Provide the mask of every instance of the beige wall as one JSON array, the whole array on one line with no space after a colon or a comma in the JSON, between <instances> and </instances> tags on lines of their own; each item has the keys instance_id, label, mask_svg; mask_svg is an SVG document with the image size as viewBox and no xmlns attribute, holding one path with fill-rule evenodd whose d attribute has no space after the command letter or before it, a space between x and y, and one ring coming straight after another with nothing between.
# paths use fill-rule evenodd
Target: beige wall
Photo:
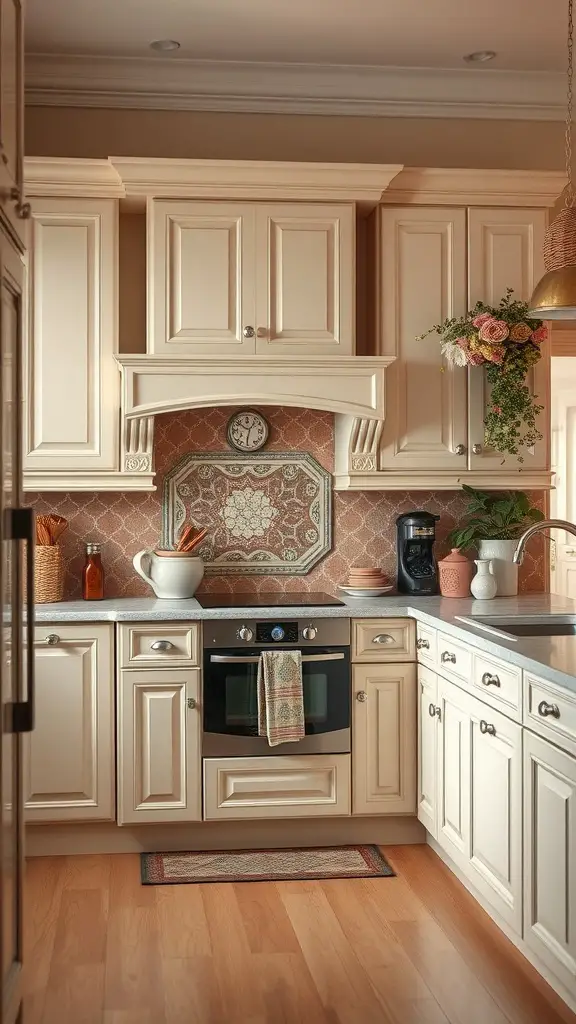
<instances>
[{"instance_id":1,"label":"beige wall","mask_svg":"<svg viewBox=\"0 0 576 1024\"><path fill-rule=\"evenodd\" d=\"M528 169L561 169L563 165L563 125L550 122L312 116L65 108L28 108L26 114L26 151L28 155L88 157L131 156L232 159L260 159L402 163L411 166L429 166Z\"/></svg>"}]
</instances>

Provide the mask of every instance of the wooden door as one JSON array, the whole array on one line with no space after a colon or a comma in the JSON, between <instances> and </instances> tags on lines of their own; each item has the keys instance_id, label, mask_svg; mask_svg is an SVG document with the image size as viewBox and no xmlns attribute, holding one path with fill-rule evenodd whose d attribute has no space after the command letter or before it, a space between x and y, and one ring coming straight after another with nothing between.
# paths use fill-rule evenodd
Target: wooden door
<instances>
[{"instance_id":1,"label":"wooden door","mask_svg":"<svg viewBox=\"0 0 576 1024\"><path fill-rule=\"evenodd\" d=\"M200 697L200 671L192 669L162 669L128 670L121 673L118 696L117 758L118 772L118 824L144 822L152 823L202 820L201 798Z\"/></svg>"},{"instance_id":2,"label":"wooden door","mask_svg":"<svg viewBox=\"0 0 576 1024\"><path fill-rule=\"evenodd\" d=\"M439 716L440 708L437 702L437 675L426 667L418 665L418 732L417 765L418 782L417 791L417 816L429 833L435 838L437 834L437 802L438 788L437 784Z\"/></svg>"},{"instance_id":3,"label":"wooden door","mask_svg":"<svg viewBox=\"0 0 576 1024\"><path fill-rule=\"evenodd\" d=\"M416 665L406 664L359 665L353 666L353 814L383 814L414 813L416 808Z\"/></svg>"},{"instance_id":4,"label":"wooden door","mask_svg":"<svg viewBox=\"0 0 576 1024\"><path fill-rule=\"evenodd\" d=\"M148 210L148 352L161 355L240 355L255 352L255 205L251 204L150 200Z\"/></svg>"},{"instance_id":5,"label":"wooden door","mask_svg":"<svg viewBox=\"0 0 576 1024\"><path fill-rule=\"evenodd\" d=\"M0 215L9 231L13 233L19 241L23 242L26 219L29 214L29 206L24 203L23 184L24 72L23 29L23 9L22 0L0 0L0 197Z\"/></svg>"},{"instance_id":6,"label":"wooden door","mask_svg":"<svg viewBox=\"0 0 576 1024\"><path fill-rule=\"evenodd\" d=\"M570 991L574 992L576 975L576 759L525 729L524 741L524 940L537 956Z\"/></svg>"},{"instance_id":7,"label":"wooden door","mask_svg":"<svg viewBox=\"0 0 576 1024\"><path fill-rule=\"evenodd\" d=\"M514 298L529 300L536 282L544 275L542 251L547 221L547 211L539 209L469 209L468 217L469 307L479 300L497 306L509 287L514 289ZM528 382L544 409L538 423L544 439L531 450L522 450L523 464L514 456L506 456L503 463L501 454L485 447L483 442L485 409L489 398L484 369L477 367L469 368L469 421L470 469L479 471L501 473L522 467L527 471L548 469L550 465L549 431L549 357L550 347L548 342L542 349L542 360L530 371Z\"/></svg>"},{"instance_id":8,"label":"wooden door","mask_svg":"<svg viewBox=\"0 0 576 1024\"><path fill-rule=\"evenodd\" d=\"M272 355L353 355L355 350L355 210L354 204L336 206L286 203L273 206L262 204L258 206L256 217L257 329L257 352Z\"/></svg>"},{"instance_id":9,"label":"wooden door","mask_svg":"<svg viewBox=\"0 0 576 1024\"><path fill-rule=\"evenodd\" d=\"M438 741L438 820L437 839L446 852L461 864L469 859L470 847L470 783L471 779L470 756L470 716L465 694L455 685L438 676L438 705L440 709L439 721L440 725Z\"/></svg>"},{"instance_id":10,"label":"wooden door","mask_svg":"<svg viewBox=\"0 0 576 1024\"><path fill-rule=\"evenodd\" d=\"M465 210L414 207L404 208L385 207L380 210L380 251L379 286L380 297L379 354L395 356L395 361L386 371L386 413L381 446L381 469L407 471L415 470L460 472L467 468L466 370L448 365L441 355L440 341L435 334L421 341L418 336L446 318L465 313L466 295L465 239Z\"/></svg>"},{"instance_id":11,"label":"wooden door","mask_svg":"<svg viewBox=\"0 0 576 1024\"><path fill-rule=\"evenodd\" d=\"M26 819L30 821L110 820L115 817L114 776L113 626L109 625L58 625L38 626L35 631L36 687L36 729L26 740L24 750L24 792Z\"/></svg>"},{"instance_id":12,"label":"wooden door","mask_svg":"<svg viewBox=\"0 0 576 1024\"><path fill-rule=\"evenodd\" d=\"M28 489L34 489L38 474L69 471L71 479L79 472L119 470L119 441L118 437L120 386L119 370L114 358L116 346L116 282L117 206L115 200L91 199L37 199L32 219L29 279L29 311L25 352L26 359L25 468ZM44 479L44 486L49 488L49 477Z\"/></svg>"}]
</instances>

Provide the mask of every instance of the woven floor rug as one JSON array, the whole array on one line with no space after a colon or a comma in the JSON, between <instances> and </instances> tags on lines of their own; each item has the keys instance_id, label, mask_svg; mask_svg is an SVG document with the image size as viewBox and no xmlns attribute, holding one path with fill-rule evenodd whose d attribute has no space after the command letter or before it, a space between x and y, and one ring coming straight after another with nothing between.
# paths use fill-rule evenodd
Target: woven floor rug
<instances>
[{"instance_id":1,"label":"woven floor rug","mask_svg":"<svg viewBox=\"0 0 576 1024\"><path fill-rule=\"evenodd\" d=\"M317 848L163 853L141 853L141 883L151 885L220 882L240 882L378 877L394 876L394 872L376 845L349 846Z\"/></svg>"}]
</instances>

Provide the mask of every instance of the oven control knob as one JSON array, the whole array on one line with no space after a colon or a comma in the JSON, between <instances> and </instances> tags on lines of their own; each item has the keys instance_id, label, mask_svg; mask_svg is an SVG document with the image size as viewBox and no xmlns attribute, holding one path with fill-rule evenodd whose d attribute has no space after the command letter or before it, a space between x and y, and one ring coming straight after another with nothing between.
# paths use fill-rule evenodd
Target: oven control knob
<instances>
[{"instance_id":1,"label":"oven control knob","mask_svg":"<svg viewBox=\"0 0 576 1024\"><path fill-rule=\"evenodd\" d=\"M241 640L246 642L250 642L253 638L253 631L249 627L243 626L237 631L237 637Z\"/></svg>"},{"instance_id":2,"label":"oven control knob","mask_svg":"<svg viewBox=\"0 0 576 1024\"><path fill-rule=\"evenodd\" d=\"M285 632L283 628L279 626L274 626L271 631L271 636L274 641L281 641L285 636Z\"/></svg>"},{"instance_id":3,"label":"oven control knob","mask_svg":"<svg viewBox=\"0 0 576 1024\"><path fill-rule=\"evenodd\" d=\"M305 640L314 640L317 635L317 630L315 626L310 625L305 627L304 627L302 631L302 635Z\"/></svg>"}]
</instances>

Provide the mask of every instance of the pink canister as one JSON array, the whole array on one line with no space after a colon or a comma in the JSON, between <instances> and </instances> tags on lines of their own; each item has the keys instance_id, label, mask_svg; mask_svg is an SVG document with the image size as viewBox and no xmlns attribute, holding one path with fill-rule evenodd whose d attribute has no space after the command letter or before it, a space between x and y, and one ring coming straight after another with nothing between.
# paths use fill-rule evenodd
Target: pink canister
<instances>
[{"instance_id":1,"label":"pink canister","mask_svg":"<svg viewBox=\"0 0 576 1024\"><path fill-rule=\"evenodd\" d=\"M464 598L470 596L470 586L474 571L474 564L455 547L444 559L440 560L438 564L440 591L442 596L452 598Z\"/></svg>"}]
</instances>

